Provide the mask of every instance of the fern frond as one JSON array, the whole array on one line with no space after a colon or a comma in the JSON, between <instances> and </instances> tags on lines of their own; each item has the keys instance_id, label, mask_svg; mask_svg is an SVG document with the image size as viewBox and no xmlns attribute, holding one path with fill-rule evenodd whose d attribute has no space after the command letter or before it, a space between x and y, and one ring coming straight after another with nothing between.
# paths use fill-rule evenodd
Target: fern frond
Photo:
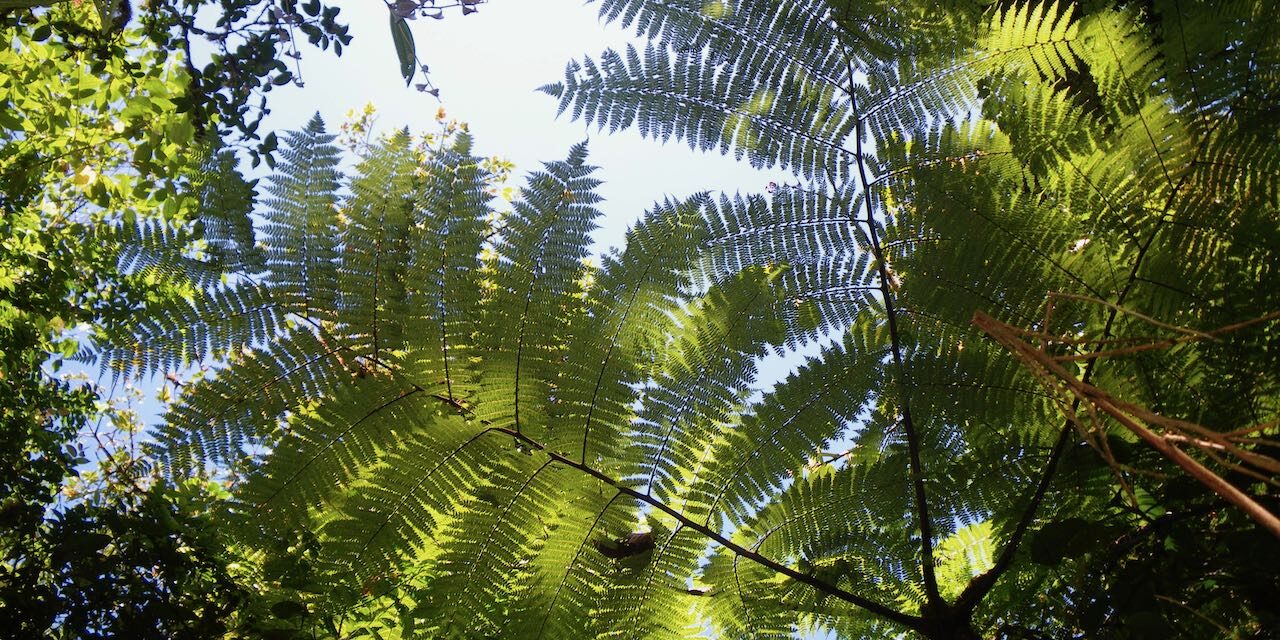
<instances>
[{"instance_id":1,"label":"fern frond","mask_svg":"<svg viewBox=\"0 0 1280 640\"><path fill-rule=\"evenodd\" d=\"M872 327L861 326L847 332L841 344L829 348L787 379L743 414L739 423L720 431L683 498L686 512L712 525L723 518L736 525L748 521L757 505L780 492L800 469L813 462L812 457L829 443L847 434L884 381L882 364L887 355L884 337Z\"/></svg>"},{"instance_id":2,"label":"fern frond","mask_svg":"<svg viewBox=\"0 0 1280 640\"><path fill-rule=\"evenodd\" d=\"M569 64L563 84L544 86L543 90L560 98L560 112L571 111L572 117L614 131L636 125L642 136L664 141L674 138L697 150L719 149L722 154L732 150L737 158L747 157L754 166L792 168L810 178L826 175L847 176L849 153L841 144L854 125L840 105L835 86L798 75L785 75L772 84L756 83L757 79L711 65L702 52L677 52L673 57L666 49L649 44L642 53L629 46L624 54L609 50L602 54L599 63L587 58L580 64Z\"/></svg>"},{"instance_id":3,"label":"fern frond","mask_svg":"<svg viewBox=\"0 0 1280 640\"><path fill-rule=\"evenodd\" d=\"M547 431L547 446L584 461L612 458L634 416L637 388L652 372L655 358L664 351L686 293L694 289L688 272L708 234L701 212L705 197L697 196L682 202L667 201L654 207L626 236L625 251L605 257L589 288L583 292L588 306L571 327L561 381L557 383L554 428Z\"/></svg>"},{"instance_id":4,"label":"fern frond","mask_svg":"<svg viewBox=\"0 0 1280 640\"><path fill-rule=\"evenodd\" d=\"M1005 75L1059 78L1078 68L1073 43L1082 37L1070 11L1059 11L1056 3L1019 3L1003 13L996 12L971 49L941 52L904 60L896 66L879 65L870 67L866 86L856 89L862 122L872 139L885 140L900 132L932 127L942 118L961 118L980 109L981 101L980 85L990 76L999 77Z\"/></svg>"},{"instance_id":5,"label":"fern frond","mask_svg":"<svg viewBox=\"0 0 1280 640\"><path fill-rule=\"evenodd\" d=\"M261 248L257 246L255 232L250 215L256 195L256 180L248 183L236 169L237 161L234 154L229 151L219 151L210 155L197 175L193 186L197 200L199 233L206 245L204 250L215 264L219 265L224 272L255 274L262 272L265 266Z\"/></svg>"},{"instance_id":6,"label":"fern frond","mask_svg":"<svg viewBox=\"0 0 1280 640\"><path fill-rule=\"evenodd\" d=\"M882 511L890 505L908 505L901 457L886 459L874 468L850 467L839 470L826 469L796 477L787 489L745 523L733 536L745 546L767 556L792 558L805 571L889 605L918 605L922 593L914 580L917 570L897 559L913 557L913 541L901 535L901 520L909 515L895 510ZM701 573L701 581L733 590L707 610L714 623L731 628L757 625L771 617L772 604L780 586L773 575L739 559L732 554L716 552ZM794 585L789 598L820 604L829 602L821 595L801 585ZM846 614L867 621L861 611L849 609Z\"/></svg>"},{"instance_id":7,"label":"fern frond","mask_svg":"<svg viewBox=\"0 0 1280 640\"><path fill-rule=\"evenodd\" d=\"M229 356L232 367L212 378L190 385L179 404L172 406L157 440L163 457L177 474L200 467L205 461L237 468L272 442L272 436L281 428L280 419L286 412L325 396L349 378L341 346L332 344L305 330L291 333L288 339L275 341L269 351L246 350Z\"/></svg>"},{"instance_id":8,"label":"fern frond","mask_svg":"<svg viewBox=\"0 0 1280 640\"><path fill-rule=\"evenodd\" d=\"M266 245L268 281L278 292L289 311L306 318L330 321L337 306L338 278L336 267L338 251L337 232L339 208L337 192L339 181L339 150L332 143L336 136L324 132L324 122L316 114L303 130L285 135L286 146L281 155L283 170L273 177L265 190L267 194L263 240Z\"/></svg>"},{"instance_id":9,"label":"fern frond","mask_svg":"<svg viewBox=\"0 0 1280 640\"><path fill-rule=\"evenodd\" d=\"M637 632L643 637L667 639L686 638L698 632L697 621L692 612L696 598L689 592L685 577L694 571L706 548L706 538L694 530L667 522L654 524L655 517L650 517L655 548L644 566L632 575L618 575L599 606L600 623L607 630L600 638L626 638Z\"/></svg>"},{"instance_id":10,"label":"fern frond","mask_svg":"<svg viewBox=\"0 0 1280 640\"><path fill-rule=\"evenodd\" d=\"M679 504L676 495L704 462L710 445L741 405L741 390L750 387L756 375L756 358L763 355L770 344L782 344L785 334L772 272L755 268L710 290L679 314L664 354L643 391L642 404L627 436L630 446L622 476L645 487L646 493Z\"/></svg>"},{"instance_id":11,"label":"fern frond","mask_svg":"<svg viewBox=\"0 0 1280 640\"><path fill-rule=\"evenodd\" d=\"M245 351L270 340L285 329L284 313L268 291L256 283L246 281L233 286L213 289L190 300L180 299L154 311L152 316L126 326L110 328L101 350L95 354L104 368L123 378L146 377L159 373L180 371L196 366L211 366L225 359L238 357Z\"/></svg>"},{"instance_id":12,"label":"fern frond","mask_svg":"<svg viewBox=\"0 0 1280 640\"><path fill-rule=\"evenodd\" d=\"M408 267L411 257L416 189L414 153L404 132L395 135L371 151L368 157L356 168L356 174L350 181L352 194L345 204L336 229L341 234L343 251L336 259L336 275L342 284L338 315L342 320L342 331L376 362L388 357L388 352L404 351L406 339L402 319L407 313Z\"/></svg>"},{"instance_id":13,"label":"fern frond","mask_svg":"<svg viewBox=\"0 0 1280 640\"><path fill-rule=\"evenodd\" d=\"M475 397L479 418L494 426L509 427L520 433L526 426L541 437L549 427L548 407L556 369L562 361L563 334L572 316L576 315L589 235L596 225L598 195L593 191L601 182L592 176L595 168L585 163L586 144L575 145L566 160L545 164L545 170L531 175L493 250L498 254L490 281L494 286L484 303L478 343L488 368Z\"/></svg>"},{"instance_id":14,"label":"fern frond","mask_svg":"<svg viewBox=\"0 0 1280 640\"><path fill-rule=\"evenodd\" d=\"M409 246L405 279L406 295L402 315L394 320L404 326L403 332L410 350L405 367L427 382L444 384L446 397L451 400L464 397L470 380L467 363L474 346L475 323L479 315L477 308L484 294L485 270L480 254L491 231L489 196L485 194L484 173L471 153L471 138L461 134L450 148L416 160L415 174L421 174L408 241Z\"/></svg>"},{"instance_id":15,"label":"fern frond","mask_svg":"<svg viewBox=\"0 0 1280 640\"><path fill-rule=\"evenodd\" d=\"M396 411L411 412L421 420L395 432L397 442L369 458L373 463L362 469L357 481L348 486L329 488L330 493L341 492L341 509L324 525L326 557L337 575L365 579L391 572L408 560L433 558L443 531L458 514L456 501L487 484L484 475L490 468L491 462L511 453L510 440L441 408L445 406L435 399L419 395Z\"/></svg>"},{"instance_id":16,"label":"fern frond","mask_svg":"<svg viewBox=\"0 0 1280 640\"><path fill-rule=\"evenodd\" d=\"M659 42L677 52L711 51L716 65L726 65L738 74L749 73L762 86L774 85L787 75L799 72L838 86L846 81L838 44L838 33L828 22L825 4L811 0L720 2L707 3L698 1L654 2L632 0L606 0L601 2L600 17L607 22L617 21L623 28L632 28L640 36Z\"/></svg>"},{"instance_id":17,"label":"fern frond","mask_svg":"<svg viewBox=\"0 0 1280 640\"><path fill-rule=\"evenodd\" d=\"M651 39L649 45L571 66L564 83L546 88L574 118L787 168L796 178L768 196L702 194L657 204L598 265L586 259L600 185L582 144L532 176L513 212L496 224L468 138L423 157L401 137L371 150L342 198L331 139L317 122L289 138L288 165L269 187L266 273L257 289L242 281L141 331L157 336L138 366L165 367L220 352L243 353L186 392L161 440L177 468L261 462L237 490L240 535L255 541L310 526L324 587L334 593L395 581L412 594L411 616L427 635L505 637L784 637L825 631L845 637L987 633L1003 624L1066 633L1095 558L1044 558L1055 534L1079 521L1118 539L1147 508L1116 500L1168 500L1170 467L1105 424L970 322L979 311L1108 393L1226 428L1249 427L1280 413L1273 326L1214 343L1164 341L1158 330L1207 331L1280 307L1275 98L1280 57L1253 3L1149 3L1149 8L1030 1L917 5L802 1L604 0L601 13ZM828 345L787 377L764 371L763 357L818 342ZM172 321L205 312L204 303L230 317L188 327ZM1199 19L1234 34L1230 42L1187 28Z\"/></svg>"},{"instance_id":18,"label":"fern frond","mask_svg":"<svg viewBox=\"0 0 1280 640\"><path fill-rule=\"evenodd\" d=\"M870 304L871 272L865 242L853 221L845 194L787 187L769 199L759 196L724 196L708 204L706 214L712 235L702 253L697 273L704 282L715 282L753 266L764 268L784 267L777 281L781 296L791 301L791 308L785 311L789 324L786 347L793 348L837 328L848 326L857 312Z\"/></svg>"},{"instance_id":19,"label":"fern frond","mask_svg":"<svg viewBox=\"0 0 1280 640\"><path fill-rule=\"evenodd\" d=\"M382 377L369 376L321 399L286 409L280 430L271 443L271 454L266 471L242 490L240 499L252 509L255 518L277 523L290 514L306 514L309 508L329 501L337 489L349 485L361 476L369 464L381 455L382 442L395 439L394 424L429 424L432 412L425 409L429 402L426 390Z\"/></svg>"}]
</instances>

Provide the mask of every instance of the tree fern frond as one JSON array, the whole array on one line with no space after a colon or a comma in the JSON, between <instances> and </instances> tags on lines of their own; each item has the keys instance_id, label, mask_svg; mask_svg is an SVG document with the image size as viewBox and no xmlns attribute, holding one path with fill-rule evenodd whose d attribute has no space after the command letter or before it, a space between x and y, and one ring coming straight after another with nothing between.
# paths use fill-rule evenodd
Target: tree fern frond
<instances>
[{"instance_id":1,"label":"tree fern frond","mask_svg":"<svg viewBox=\"0 0 1280 640\"><path fill-rule=\"evenodd\" d=\"M1063 8L1054 0L1053 2L1025 3L994 12L988 34L978 46L992 58L1023 50L1025 57L1019 55L1001 64L1002 68L1009 71L1021 68L1036 72L1043 77L1061 77L1075 68L1075 57L1070 45L1076 38L1078 28L1070 6Z\"/></svg>"},{"instance_id":2,"label":"tree fern frond","mask_svg":"<svg viewBox=\"0 0 1280 640\"><path fill-rule=\"evenodd\" d=\"M902 460L887 459L871 473L867 468L826 469L795 478L791 485L733 534L747 547L769 556L793 558L802 570L890 605L918 605L922 593L914 580L915 570L896 559L913 557L913 541L902 535L900 523L907 514L880 510L891 505L908 505ZM728 553L714 553L700 578L709 584L731 586L737 594L709 611L732 626L734 619L742 620L767 619L776 588L774 577ZM811 600L820 595L798 585L797 597Z\"/></svg>"},{"instance_id":3,"label":"tree fern frond","mask_svg":"<svg viewBox=\"0 0 1280 640\"><path fill-rule=\"evenodd\" d=\"M220 151L210 154L196 178L194 188L197 197L199 233L206 244L205 251L224 272L257 274L264 270L264 258L257 242L250 215L256 195L256 180L248 183L236 169L237 160L231 151Z\"/></svg>"},{"instance_id":4,"label":"tree fern frond","mask_svg":"<svg viewBox=\"0 0 1280 640\"><path fill-rule=\"evenodd\" d=\"M769 199L761 197L724 196L709 204L706 212L712 235L702 253L697 273L704 282L714 282L753 266L771 268L775 265L785 265L777 281L781 295L789 300L791 306L785 313L789 323L787 347L794 348L831 330L847 326L858 311L870 304L871 271L868 252L863 251L865 240L852 222L847 200L821 189L786 188Z\"/></svg>"},{"instance_id":5,"label":"tree fern frond","mask_svg":"<svg viewBox=\"0 0 1280 640\"><path fill-rule=\"evenodd\" d=\"M153 316L128 326L109 329L105 345L96 355L103 367L124 378L152 376L157 373L181 371L194 366L211 366L229 357L237 357L244 351L269 340L285 329L284 315L278 304L262 286L246 280L236 286L214 289L190 300L177 300L173 304L157 310Z\"/></svg>"},{"instance_id":6,"label":"tree fern frond","mask_svg":"<svg viewBox=\"0 0 1280 640\"><path fill-rule=\"evenodd\" d=\"M785 75L772 84L758 84L755 80L709 64L701 51L678 52L673 56L666 49L649 44L642 53L629 46L623 54L610 50L603 53L598 64L590 59L568 66L564 84L544 87L545 91L560 98L560 111L613 131L635 125L643 136L665 141L674 137L696 150L733 151L737 158L747 157L754 166L793 168L810 178L825 175L847 176L849 153L841 144L854 125L840 105L835 86L799 75Z\"/></svg>"},{"instance_id":7,"label":"tree fern frond","mask_svg":"<svg viewBox=\"0 0 1280 640\"><path fill-rule=\"evenodd\" d=\"M239 498L254 518L287 526L299 524L288 521L289 517L308 513L310 509L333 500L336 492L361 478L384 453L385 441L394 440L397 434L393 424L429 424L434 411L427 411L428 395L423 389L378 376L367 376L357 385L346 385L328 397L286 409L281 418L283 425L270 441L271 456L264 466L265 473L256 475L242 490Z\"/></svg>"},{"instance_id":8,"label":"tree fern frond","mask_svg":"<svg viewBox=\"0 0 1280 640\"><path fill-rule=\"evenodd\" d=\"M451 400L464 396L469 379L466 364L474 346L473 334L484 289L485 275L481 252L491 230L489 200L484 191L484 173L471 151L471 139L461 134L452 147L416 160L415 174L422 174L410 232L403 314L398 320L404 327L404 334L410 348L408 367L429 382L443 381L446 396Z\"/></svg>"},{"instance_id":9,"label":"tree fern frond","mask_svg":"<svg viewBox=\"0 0 1280 640\"><path fill-rule=\"evenodd\" d=\"M240 536L251 541L311 527L321 581L331 594L397 581L414 601L401 612L425 635L504 637L780 637L829 632L841 637L976 638L1006 630L1085 635L1082 609L1124 610L1107 586L1095 603L1079 585L1107 582L1123 536L1156 530L1158 507L1209 503L1172 481L1178 471L1090 413L1091 399L1049 382L1046 361L1135 404L1240 430L1280 415L1273 324L1216 341L1180 339L1263 316L1280 306L1274 101L1280 63L1254 2L1098 4L1021 1L908 4L789 1L604 0L601 15L634 28L651 43L571 66L563 84L547 87L572 117L788 168L795 177L766 196L701 194L657 204L598 265L586 258L600 184L581 144L531 177L513 211L495 224L482 170L463 135L451 148L427 152L398 137L372 149L341 198L334 151L318 122L290 138L289 163L268 190L265 274L257 290L236 279L216 305L250 314L183 330L171 321L143 328L174 349L144 366L168 366L208 351L258 349L190 387L161 441L178 465L260 463L237 488ZM828 345L786 377L763 371L762 356L821 341ZM1088 529L1094 554L1058 558L1061 535ZM1038 351L1033 365L1006 352L994 325ZM1222 26L1230 41L1193 28L1197 21Z\"/></svg>"},{"instance_id":10,"label":"tree fern frond","mask_svg":"<svg viewBox=\"0 0 1280 640\"><path fill-rule=\"evenodd\" d=\"M338 211L339 151L332 143L334 135L325 133L323 121L316 114L303 130L286 134L286 148L282 152L283 170L275 175L265 190L270 197L264 201L268 208L263 229L267 255L268 283L278 290L290 312L319 320L331 319L337 306L338 276L336 271Z\"/></svg>"},{"instance_id":11,"label":"tree fern frond","mask_svg":"<svg viewBox=\"0 0 1280 640\"><path fill-rule=\"evenodd\" d=\"M490 282L495 285L485 301L478 340L488 369L475 398L480 418L495 426L510 427L519 432L527 426L540 436L549 426L547 415L554 368L560 366L563 333L577 305L590 233L595 227L598 180L592 176L594 168L585 163L586 144L573 146L566 160L545 164L545 171L531 175L494 248L498 256Z\"/></svg>"},{"instance_id":12,"label":"tree fern frond","mask_svg":"<svg viewBox=\"0 0 1280 640\"><path fill-rule=\"evenodd\" d=\"M706 547L706 538L690 528L665 523L661 526L652 526L655 545L652 556L634 576L627 575L615 580L600 605L599 615L606 631L601 638L624 638L638 632L643 637L670 639L688 637L697 631L696 620L692 614L695 597L689 592L685 577L694 571Z\"/></svg>"},{"instance_id":13,"label":"tree fern frond","mask_svg":"<svg viewBox=\"0 0 1280 640\"><path fill-rule=\"evenodd\" d=\"M708 447L741 402L741 390L750 386L756 374L756 358L764 354L768 345L781 343L785 335L773 282L774 273L757 268L714 288L679 315L666 352L643 391L642 404L627 436L631 444L622 476L646 487L646 493L671 500L704 461Z\"/></svg>"},{"instance_id":14,"label":"tree fern frond","mask_svg":"<svg viewBox=\"0 0 1280 640\"><path fill-rule=\"evenodd\" d=\"M508 621L508 607L492 607L494 603L512 603L527 579L521 576L523 567L542 542L542 536L530 536L525 533L531 524L552 522L564 488L575 480L563 478L573 471L555 466L545 457L508 456L490 470L488 481L479 486L461 505L460 518L442 534L455 540L436 562L437 574L423 594L422 608L446 635L472 633L497 634Z\"/></svg>"},{"instance_id":15,"label":"tree fern frond","mask_svg":"<svg viewBox=\"0 0 1280 640\"><path fill-rule=\"evenodd\" d=\"M336 230L342 234L343 252L337 257L336 272L342 283L340 305L344 333L375 360L385 358L388 352L403 351L406 339L402 320L408 310L406 305L412 229L416 196L414 152L405 133L399 133L372 150L367 158L356 168L357 175L350 180L352 195L345 205Z\"/></svg>"},{"instance_id":16,"label":"tree fern frond","mask_svg":"<svg viewBox=\"0 0 1280 640\"><path fill-rule=\"evenodd\" d=\"M219 266L194 256L200 238L188 224L176 226L169 222L157 219L142 219L135 222L126 222L116 225L103 225L95 232L103 237L94 240L120 247L117 260L120 271L140 278L164 281L189 282L192 287L205 288L216 285L223 272Z\"/></svg>"},{"instance_id":17,"label":"tree fern frond","mask_svg":"<svg viewBox=\"0 0 1280 640\"><path fill-rule=\"evenodd\" d=\"M377 461L351 487L334 488L343 492L341 511L325 524L326 556L338 575L352 575L364 579L394 570L409 558L434 556L434 543L457 514L455 500L484 486L488 462L510 452L510 444L499 433L483 428L450 412L423 413L427 420L411 429L396 432L400 442L394 449L379 454Z\"/></svg>"},{"instance_id":18,"label":"tree fern frond","mask_svg":"<svg viewBox=\"0 0 1280 640\"><path fill-rule=\"evenodd\" d=\"M1031 74L1040 77L1058 78L1077 68L1073 43L1080 38L1079 28L1070 11L1059 11L1057 3L1018 3L1003 13L996 11L970 50L947 51L905 60L897 66L874 65L869 69L867 85L857 89L862 122L873 139L889 139L894 133L932 127L940 118L961 117L979 110L982 92L980 86L990 76Z\"/></svg>"},{"instance_id":19,"label":"tree fern frond","mask_svg":"<svg viewBox=\"0 0 1280 640\"><path fill-rule=\"evenodd\" d=\"M1079 53L1088 62L1091 77L1101 96L1125 111L1131 111L1140 104L1141 99L1151 88L1159 72L1158 49L1147 45L1144 34L1131 13L1120 11L1092 13L1083 20L1079 32L1080 40Z\"/></svg>"},{"instance_id":20,"label":"tree fern frond","mask_svg":"<svg viewBox=\"0 0 1280 640\"><path fill-rule=\"evenodd\" d=\"M684 202L667 201L657 206L627 234L623 253L605 256L599 271L590 276L593 281L584 293L588 304L585 314L577 317L570 333L554 410L556 427L547 432L547 446L585 461L611 457L634 414L636 387L652 372L652 359L664 349L684 297L694 287L688 274L700 246L706 241L707 231L701 212L705 196L695 196Z\"/></svg>"},{"instance_id":21,"label":"tree fern frond","mask_svg":"<svg viewBox=\"0 0 1280 640\"><path fill-rule=\"evenodd\" d=\"M759 504L783 489L797 471L814 461L812 457L829 443L848 433L883 382L883 363L888 354L882 337L873 327L859 327L846 334L842 343L829 348L755 404L733 428L721 430L684 497L687 512L713 525L722 518L736 524L747 522Z\"/></svg>"},{"instance_id":22,"label":"tree fern frond","mask_svg":"<svg viewBox=\"0 0 1280 640\"><path fill-rule=\"evenodd\" d=\"M683 1L661 3L631 0L606 0L601 2L600 15L606 22L618 21L623 28L633 28L638 35L661 42L675 51L713 51L719 62L752 74L763 86L773 84L795 64L809 74L837 85L841 83L841 78L822 77L833 69L841 69L836 31L830 27L823 3L810 0L789 0L785 2L766 2L759 0L731 3L711 3Z\"/></svg>"},{"instance_id":23,"label":"tree fern frond","mask_svg":"<svg viewBox=\"0 0 1280 640\"><path fill-rule=\"evenodd\" d=\"M285 340L276 340L268 353L248 349L230 356L232 367L214 377L191 385L178 405L171 407L165 427L156 437L163 457L178 474L208 462L236 467L260 452L280 428L279 419L288 411L329 393L350 376L341 345L332 344L307 331L295 331Z\"/></svg>"}]
</instances>

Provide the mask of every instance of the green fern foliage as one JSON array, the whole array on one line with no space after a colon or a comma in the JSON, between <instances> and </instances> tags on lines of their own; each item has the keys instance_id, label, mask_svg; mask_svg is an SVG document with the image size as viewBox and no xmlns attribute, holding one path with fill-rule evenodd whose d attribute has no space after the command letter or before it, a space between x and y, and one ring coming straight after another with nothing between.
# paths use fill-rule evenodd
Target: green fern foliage
<instances>
[{"instance_id":1,"label":"green fern foliage","mask_svg":"<svg viewBox=\"0 0 1280 640\"><path fill-rule=\"evenodd\" d=\"M675 135L697 149L720 149L764 166L789 167L799 180L768 198L776 208L808 193L829 194L833 236L818 211L808 210L779 245L740 234L726 259L712 255L711 265L788 263L796 274L787 294L797 301L820 301L837 291L852 295L842 308L819 307L824 328L875 327L876 342L859 346L884 371L843 414L857 426L852 449L833 458L837 472L859 470L913 489L893 500L865 497L875 513L915 522L915 545L819 552L824 534L844 543L884 540L886 534L839 524L853 507L787 506L787 500L834 499L835 488L805 494L807 483L767 485L734 521L736 532L793 510L823 513L777 555L804 559L811 571L908 613L960 627L989 624L1031 629L999 588L1062 589L1045 566L1023 560L1036 526L1089 512L1109 522L1106 483L1091 482L1093 502L1065 493L1058 479L1076 434L1052 397L1020 365L968 324L976 309L1047 335L1074 326L1078 346L1135 340L1141 330L1130 310L1186 327L1227 325L1220 304L1232 307L1235 322L1276 310L1261 272L1239 279L1230 261L1273 265L1275 252L1236 233L1274 234L1274 124L1257 120L1258 98L1272 94L1269 61L1249 78L1233 70L1237 60L1271 60L1273 45L1256 39L1278 26L1256 3L1057 3L1053 2L913 3L894 12L874 3L822 2L738 3L616 1L602 3L601 14L649 39L643 54L612 54L570 65L563 82L545 87L567 114L614 129L635 126L645 135ZM1192 352L1214 349L1174 350L1162 358L1083 358L1083 374L1107 390L1220 426L1266 423L1271 410L1247 415L1209 398L1223 392L1192 391L1215 377ZM740 593L737 608L718 603L711 608L727 636L796 632L808 611L811 623L854 636L884 633L857 616L847 621L828 607L802 606L773 618ZM981 526L990 559L971 565L962 586L943 549ZM1241 407L1275 406L1270 374L1251 368L1249 392L1230 394ZM871 559L897 558L897 572L862 584L833 574ZM770 208L764 200L740 216L758 226ZM1046 317L1046 300L1064 293L1078 302L1058 305ZM724 82L687 82L698 73L727 73ZM801 117L782 126L767 102ZM1170 368L1188 372L1175 383L1155 373ZM945 632L916 628L924 636L963 637L966 631ZM716 559L703 574L729 580ZM780 126L805 142L778 143ZM815 95L818 112L795 106ZM723 547L724 562L739 563L741 556ZM981 608L984 597L1010 609ZM671 55L691 56L687 63L668 64ZM757 565L761 581L777 578ZM768 63L750 60L768 50Z\"/></svg>"},{"instance_id":2,"label":"green fern foliage","mask_svg":"<svg viewBox=\"0 0 1280 640\"><path fill-rule=\"evenodd\" d=\"M1256 2L948 2L604 0L601 15L636 30L649 44L570 64L563 82L545 87L571 117L793 171L795 180L766 195L701 194L660 202L628 231L625 246L592 261L588 248L602 202L584 144L532 174L508 211L485 194L490 176L464 136L431 148L396 134L369 150L349 178L338 174L339 154L318 118L291 136L262 202L264 259L202 301L147 326L136 358L152 370L221 354L226 366L187 390L160 443L176 471L210 463L242 472L233 521L243 539L263 544L313 531L318 607L339 608L398 588L405 637L784 637L821 632L843 637L1122 637L1138 624L1156 634L1266 633L1275 586L1267 562L1237 563L1226 542L1274 549L1275 539L1112 421L1042 367L1028 366L970 322L977 311L995 317L1083 382L1152 413L1236 434L1246 454L1273 445L1280 400L1275 324L1255 320L1279 309L1276 81L1280 60L1275 17ZM1231 484L1274 508L1274 477L1220 466ZM1174 547L1229 565L1239 584L1208 580L1208 564L1170 566L1161 554ZM802 345L815 348L788 376L761 369L765 358ZM1219 454L1185 446L1209 466Z\"/></svg>"},{"instance_id":3,"label":"green fern foliage","mask_svg":"<svg viewBox=\"0 0 1280 640\"><path fill-rule=\"evenodd\" d=\"M336 255L339 250L336 233L338 224L339 150L332 143L336 136L324 133L323 124L317 114L304 129L286 136L286 149L282 154L285 170L274 177L266 188L268 209L264 230L270 283L276 285L284 296L286 308L304 318L318 320L331 319L337 307Z\"/></svg>"}]
</instances>

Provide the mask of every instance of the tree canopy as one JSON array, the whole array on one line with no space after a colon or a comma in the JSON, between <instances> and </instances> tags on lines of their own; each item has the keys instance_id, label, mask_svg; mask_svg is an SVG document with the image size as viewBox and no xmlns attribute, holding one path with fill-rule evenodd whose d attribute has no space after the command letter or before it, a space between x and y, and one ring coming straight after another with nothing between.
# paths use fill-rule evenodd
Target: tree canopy
<instances>
[{"instance_id":1,"label":"tree canopy","mask_svg":"<svg viewBox=\"0 0 1280 640\"><path fill-rule=\"evenodd\" d=\"M1262 1L928 2L601 0L601 17L633 29L649 43L568 64L563 81L543 87L570 116L611 131L626 129L790 171L794 178L761 194L699 193L659 200L628 232L624 246L594 259L587 247L604 204L585 143L530 174L511 202L494 195L509 168L477 156L465 128L421 138L393 133L362 149L351 173L320 117L281 138L276 173L260 186L239 180L225 155L167 169L174 202L199 202L195 219L175 204L154 252L118 253L100 267L125 282L157 272L185 274L186 288L104 317L90 356L126 379L198 367L156 432L155 464L167 478L225 477L230 493L203 515L220 528L206 543L224 596L245 585L241 618L253 632L351 637L785 637L822 633L851 638L1268 637L1276 632L1280 383L1280 113L1280 23ZM785 377L762 370L762 357L812 347ZM57 346L28 343L27 372ZM190 227L208 251L174 251ZM10 202L46 203L29 188ZM115 230L151 229L124 217Z\"/></svg>"}]
</instances>

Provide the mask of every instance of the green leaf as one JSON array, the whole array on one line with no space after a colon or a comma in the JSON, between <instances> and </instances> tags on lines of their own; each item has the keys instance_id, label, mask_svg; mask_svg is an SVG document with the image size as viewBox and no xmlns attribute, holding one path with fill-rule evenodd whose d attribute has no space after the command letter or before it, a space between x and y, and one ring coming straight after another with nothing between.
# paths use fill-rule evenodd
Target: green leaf
<instances>
[{"instance_id":1,"label":"green leaf","mask_svg":"<svg viewBox=\"0 0 1280 640\"><path fill-rule=\"evenodd\" d=\"M413 35L407 24L406 20L390 13L390 24L393 40L400 65L400 70L407 86L411 83L416 71L416 53Z\"/></svg>"},{"instance_id":2,"label":"green leaf","mask_svg":"<svg viewBox=\"0 0 1280 640\"><path fill-rule=\"evenodd\" d=\"M49 6L56 4L59 0L0 0L0 9L20 9Z\"/></svg>"},{"instance_id":3,"label":"green leaf","mask_svg":"<svg viewBox=\"0 0 1280 640\"><path fill-rule=\"evenodd\" d=\"M289 619L302 616L306 614L308 610L306 605L302 602L290 600L285 600L276 603L270 607L272 614L281 619Z\"/></svg>"}]
</instances>

